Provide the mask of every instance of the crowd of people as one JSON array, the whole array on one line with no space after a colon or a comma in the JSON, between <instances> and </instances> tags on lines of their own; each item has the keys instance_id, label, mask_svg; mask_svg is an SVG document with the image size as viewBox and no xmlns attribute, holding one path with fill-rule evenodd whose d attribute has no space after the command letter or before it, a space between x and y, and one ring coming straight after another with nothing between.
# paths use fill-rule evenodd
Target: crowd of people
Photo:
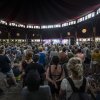
<instances>
[{"instance_id":1,"label":"crowd of people","mask_svg":"<svg viewBox=\"0 0 100 100\"><path fill-rule=\"evenodd\" d=\"M42 100L40 99L47 100L80 100L79 98L83 98L82 100L100 100L100 49L100 44L96 45L96 47L92 47L91 49L89 44L74 45L58 44L50 44L44 45L44 44L16 45L9 45L5 44L0 46L0 83L1 83L5 84L6 88L10 88L11 86L15 86L15 87L19 84L22 85L22 90L20 91L21 95L21 100ZM0 84L0 95L4 95L4 91L2 85L3 84ZM76 94L80 94L81 92L81 96Z\"/></svg>"}]
</instances>

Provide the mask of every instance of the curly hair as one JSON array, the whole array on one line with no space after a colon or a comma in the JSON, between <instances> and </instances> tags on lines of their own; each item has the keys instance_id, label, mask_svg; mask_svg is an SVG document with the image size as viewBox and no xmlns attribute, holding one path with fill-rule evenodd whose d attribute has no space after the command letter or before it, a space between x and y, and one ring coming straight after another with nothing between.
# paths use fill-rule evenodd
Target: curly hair
<instances>
[{"instance_id":1,"label":"curly hair","mask_svg":"<svg viewBox=\"0 0 100 100\"><path fill-rule=\"evenodd\" d=\"M83 75L83 67L81 59L77 57L75 57L71 58L68 62L67 66L68 70L70 70L75 76L79 77Z\"/></svg>"}]
</instances>

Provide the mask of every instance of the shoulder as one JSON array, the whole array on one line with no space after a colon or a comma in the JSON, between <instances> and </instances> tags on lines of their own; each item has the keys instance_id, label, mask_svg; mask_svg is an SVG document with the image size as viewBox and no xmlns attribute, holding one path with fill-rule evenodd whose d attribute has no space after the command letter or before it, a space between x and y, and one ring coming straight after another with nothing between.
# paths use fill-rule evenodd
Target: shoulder
<instances>
[{"instance_id":1,"label":"shoulder","mask_svg":"<svg viewBox=\"0 0 100 100\"><path fill-rule=\"evenodd\" d=\"M67 83L68 82L67 78L64 78L62 81L62 83Z\"/></svg>"},{"instance_id":2,"label":"shoulder","mask_svg":"<svg viewBox=\"0 0 100 100\"><path fill-rule=\"evenodd\" d=\"M71 88L69 83L67 79L68 78L64 78L61 83L61 89L64 90L70 90Z\"/></svg>"},{"instance_id":3,"label":"shoulder","mask_svg":"<svg viewBox=\"0 0 100 100\"><path fill-rule=\"evenodd\" d=\"M45 86L40 86L39 91L40 91L45 94L49 94L50 95L51 94L50 87L47 85L43 85Z\"/></svg>"},{"instance_id":4,"label":"shoulder","mask_svg":"<svg viewBox=\"0 0 100 100\"><path fill-rule=\"evenodd\" d=\"M24 87L21 92L21 96L22 94L23 96L29 93L28 89L26 88L28 87Z\"/></svg>"},{"instance_id":5,"label":"shoulder","mask_svg":"<svg viewBox=\"0 0 100 100\"><path fill-rule=\"evenodd\" d=\"M39 89L45 90L48 89L49 91L50 87L47 85L43 85L42 87L41 85Z\"/></svg>"},{"instance_id":6,"label":"shoulder","mask_svg":"<svg viewBox=\"0 0 100 100\"><path fill-rule=\"evenodd\" d=\"M64 78L61 83L62 87L63 86L68 84L68 82L67 78Z\"/></svg>"}]
</instances>

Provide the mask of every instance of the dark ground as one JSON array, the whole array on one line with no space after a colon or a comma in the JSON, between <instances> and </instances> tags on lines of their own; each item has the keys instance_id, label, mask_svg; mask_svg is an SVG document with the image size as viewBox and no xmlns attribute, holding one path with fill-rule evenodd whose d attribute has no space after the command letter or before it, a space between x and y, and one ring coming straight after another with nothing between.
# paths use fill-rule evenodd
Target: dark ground
<instances>
[{"instance_id":1,"label":"dark ground","mask_svg":"<svg viewBox=\"0 0 100 100\"><path fill-rule=\"evenodd\" d=\"M21 89L22 89L20 85L16 86L13 86L8 89L5 90L4 95L0 96L0 100L22 100L20 99Z\"/></svg>"}]
</instances>

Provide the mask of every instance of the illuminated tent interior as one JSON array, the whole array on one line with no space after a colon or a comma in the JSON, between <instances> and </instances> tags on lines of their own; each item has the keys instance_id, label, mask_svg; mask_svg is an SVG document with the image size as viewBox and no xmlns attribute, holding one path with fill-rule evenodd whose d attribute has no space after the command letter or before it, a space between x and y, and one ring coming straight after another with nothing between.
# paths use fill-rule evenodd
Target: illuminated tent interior
<instances>
[{"instance_id":1,"label":"illuminated tent interior","mask_svg":"<svg viewBox=\"0 0 100 100\"><path fill-rule=\"evenodd\" d=\"M76 31L77 33L77 38L89 38L93 36L93 27L96 27L96 31L95 35L96 37L100 37L100 27L99 29L100 23L100 14L99 16L100 10L100 1L98 0L55 0L32 0L34 1L28 0L14 0L11 2L8 0L2 0L4 1L0 1L0 20L1 18L0 27L0 39L9 39L7 38L14 39L57 39L63 39L72 38L76 37ZM79 23L79 19L84 16L84 18L90 14L91 13L94 12L95 16L87 20L87 19L81 22L81 20ZM86 29L86 32L83 36L82 29ZM75 20L75 24L73 24L69 23L71 21ZM20 25L18 24L24 25L24 27L19 27ZM64 24L68 22L69 25L66 25ZM6 24L2 22L2 20L6 22ZM70 31L70 35L66 34ZM10 23L15 23L15 25L14 25ZM56 25L61 25L57 27L56 26ZM32 27L28 26L31 25ZM35 27L36 25L37 27L37 28ZM98 10L98 15L97 13Z\"/></svg>"}]
</instances>

